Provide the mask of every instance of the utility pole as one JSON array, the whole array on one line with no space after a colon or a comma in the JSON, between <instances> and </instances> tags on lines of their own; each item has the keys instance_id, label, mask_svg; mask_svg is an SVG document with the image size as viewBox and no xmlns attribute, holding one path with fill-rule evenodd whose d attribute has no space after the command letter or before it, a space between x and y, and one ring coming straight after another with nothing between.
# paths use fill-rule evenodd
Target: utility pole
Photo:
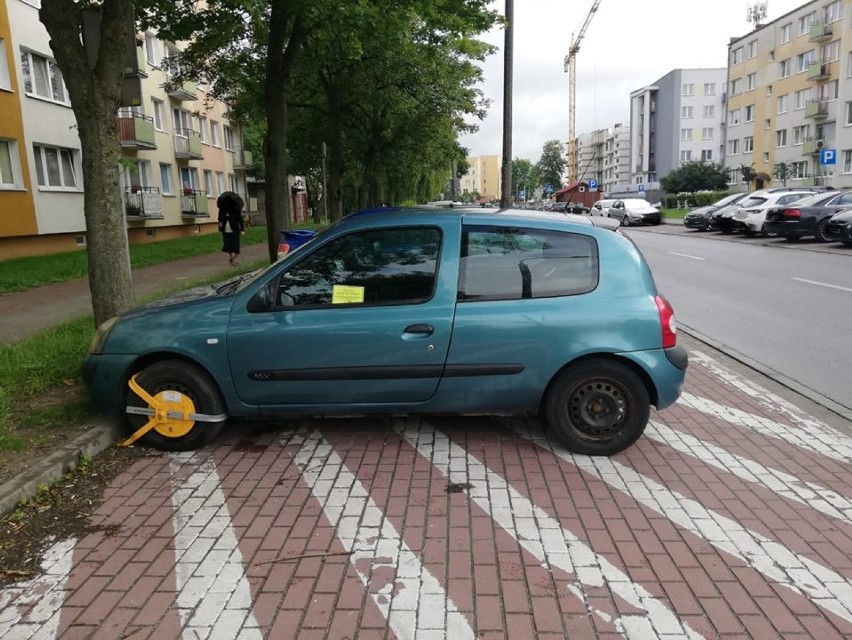
<instances>
[{"instance_id":1,"label":"utility pole","mask_svg":"<svg viewBox=\"0 0 852 640\"><path fill-rule=\"evenodd\" d=\"M512 208L512 103L513 81L513 0L505 0L505 10L507 26L505 32L504 57L504 79L503 96L504 100L503 123L503 131L501 203L501 208Z\"/></svg>"}]
</instances>

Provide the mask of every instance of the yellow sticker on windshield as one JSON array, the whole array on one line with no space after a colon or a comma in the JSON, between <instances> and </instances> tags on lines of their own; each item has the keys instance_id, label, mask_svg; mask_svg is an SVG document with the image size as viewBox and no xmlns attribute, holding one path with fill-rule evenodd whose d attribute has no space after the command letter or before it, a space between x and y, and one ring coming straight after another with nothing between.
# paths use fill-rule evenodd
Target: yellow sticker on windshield
<instances>
[{"instance_id":1,"label":"yellow sticker on windshield","mask_svg":"<svg viewBox=\"0 0 852 640\"><path fill-rule=\"evenodd\" d=\"M334 285L333 289L332 302L334 304L339 304L364 303L364 287L360 286Z\"/></svg>"}]
</instances>

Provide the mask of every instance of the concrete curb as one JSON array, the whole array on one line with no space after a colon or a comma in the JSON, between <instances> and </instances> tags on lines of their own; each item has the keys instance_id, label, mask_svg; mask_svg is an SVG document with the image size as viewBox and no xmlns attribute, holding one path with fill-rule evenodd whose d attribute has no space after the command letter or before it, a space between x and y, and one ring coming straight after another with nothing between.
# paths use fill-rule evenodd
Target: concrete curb
<instances>
[{"instance_id":1,"label":"concrete curb","mask_svg":"<svg viewBox=\"0 0 852 640\"><path fill-rule=\"evenodd\" d=\"M29 499L35 496L40 486L49 486L58 480L67 472L76 468L82 455L93 457L109 447L119 439L117 424L103 420L92 424L89 432L70 442L59 450L52 453L36 463L30 469L0 486L0 515L10 514L21 501Z\"/></svg>"}]
</instances>

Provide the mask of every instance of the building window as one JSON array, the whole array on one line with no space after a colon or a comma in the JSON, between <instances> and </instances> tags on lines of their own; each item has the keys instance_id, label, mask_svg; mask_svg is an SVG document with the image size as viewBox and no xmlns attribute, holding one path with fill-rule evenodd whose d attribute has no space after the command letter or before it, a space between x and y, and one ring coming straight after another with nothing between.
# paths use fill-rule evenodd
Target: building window
<instances>
[{"instance_id":1,"label":"building window","mask_svg":"<svg viewBox=\"0 0 852 640\"><path fill-rule=\"evenodd\" d=\"M741 116L741 109L734 109L729 111L728 121L728 125L732 126L740 124Z\"/></svg>"},{"instance_id":2,"label":"building window","mask_svg":"<svg viewBox=\"0 0 852 640\"><path fill-rule=\"evenodd\" d=\"M779 78L783 79L790 76L791 72L791 59L789 58L779 62Z\"/></svg>"},{"instance_id":3,"label":"building window","mask_svg":"<svg viewBox=\"0 0 852 640\"><path fill-rule=\"evenodd\" d=\"M714 128L710 127L702 128L702 140L712 140L714 137Z\"/></svg>"},{"instance_id":4,"label":"building window","mask_svg":"<svg viewBox=\"0 0 852 640\"><path fill-rule=\"evenodd\" d=\"M203 144L208 144L208 136L207 132L208 128L208 122L206 117L202 116L198 116L199 134L200 139Z\"/></svg>"},{"instance_id":5,"label":"building window","mask_svg":"<svg viewBox=\"0 0 852 640\"><path fill-rule=\"evenodd\" d=\"M792 162L792 173L791 177L794 179L801 179L807 176L807 161L800 161L798 162Z\"/></svg>"},{"instance_id":6,"label":"building window","mask_svg":"<svg viewBox=\"0 0 852 640\"><path fill-rule=\"evenodd\" d=\"M5 43L7 42L2 38L0 38L0 89L11 90L11 78L8 63Z\"/></svg>"},{"instance_id":7,"label":"building window","mask_svg":"<svg viewBox=\"0 0 852 640\"><path fill-rule=\"evenodd\" d=\"M693 107L691 106L684 106L682 107L681 118L684 119L691 119L693 116Z\"/></svg>"},{"instance_id":8,"label":"building window","mask_svg":"<svg viewBox=\"0 0 852 640\"><path fill-rule=\"evenodd\" d=\"M802 72L807 71L810 65L814 59L814 50L810 50L797 56L797 72Z\"/></svg>"},{"instance_id":9,"label":"building window","mask_svg":"<svg viewBox=\"0 0 852 640\"><path fill-rule=\"evenodd\" d=\"M808 136L809 134L809 125L803 125L794 127L793 128L793 145L801 145Z\"/></svg>"},{"instance_id":10,"label":"building window","mask_svg":"<svg viewBox=\"0 0 852 640\"><path fill-rule=\"evenodd\" d=\"M845 125L852 125L852 102L846 102L846 106L845 113L846 111Z\"/></svg>"},{"instance_id":11,"label":"building window","mask_svg":"<svg viewBox=\"0 0 852 640\"><path fill-rule=\"evenodd\" d=\"M833 80L835 81L825 83L820 86L819 93L819 98L823 100L833 100L837 98L839 85L838 80Z\"/></svg>"},{"instance_id":12,"label":"building window","mask_svg":"<svg viewBox=\"0 0 852 640\"><path fill-rule=\"evenodd\" d=\"M63 189L77 189L77 184L74 150L65 148L43 146L33 144L38 185L41 187Z\"/></svg>"},{"instance_id":13,"label":"building window","mask_svg":"<svg viewBox=\"0 0 852 640\"><path fill-rule=\"evenodd\" d=\"M738 95L742 90L742 78L738 78L731 81L731 87L730 92L732 96Z\"/></svg>"},{"instance_id":14,"label":"building window","mask_svg":"<svg viewBox=\"0 0 852 640\"><path fill-rule=\"evenodd\" d=\"M210 119L210 132L211 144L215 147L220 147L221 145L219 129L219 122Z\"/></svg>"},{"instance_id":15,"label":"building window","mask_svg":"<svg viewBox=\"0 0 852 640\"><path fill-rule=\"evenodd\" d=\"M230 190L234 192L239 192L238 182L235 174L228 174L228 178L230 186Z\"/></svg>"},{"instance_id":16,"label":"building window","mask_svg":"<svg viewBox=\"0 0 852 640\"><path fill-rule=\"evenodd\" d=\"M54 61L29 51L21 51L21 58L22 68L24 79L25 94L41 98L65 105L68 105L67 93L60 70Z\"/></svg>"},{"instance_id":17,"label":"building window","mask_svg":"<svg viewBox=\"0 0 852 640\"><path fill-rule=\"evenodd\" d=\"M776 132L776 147L779 148L787 146L787 129L782 129L777 131Z\"/></svg>"},{"instance_id":18,"label":"building window","mask_svg":"<svg viewBox=\"0 0 852 640\"><path fill-rule=\"evenodd\" d=\"M823 61L830 62L835 61L840 59L840 39L831 42L821 48L821 58Z\"/></svg>"},{"instance_id":19,"label":"building window","mask_svg":"<svg viewBox=\"0 0 852 640\"><path fill-rule=\"evenodd\" d=\"M704 86L704 95L707 96L713 96L715 95L715 91L716 85L715 83L705 83Z\"/></svg>"},{"instance_id":20,"label":"building window","mask_svg":"<svg viewBox=\"0 0 852 640\"><path fill-rule=\"evenodd\" d=\"M161 131L165 131L165 109L164 102L155 98L152 98L153 114L154 125L157 130Z\"/></svg>"},{"instance_id":21,"label":"building window","mask_svg":"<svg viewBox=\"0 0 852 640\"><path fill-rule=\"evenodd\" d=\"M192 130L192 116L190 112L177 108L173 108L173 122L175 135L178 135L184 137L188 137L189 132Z\"/></svg>"},{"instance_id":22,"label":"building window","mask_svg":"<svg viewBox=\"0 0 852 640\"><path fill-rule=\"evenodd\" d=\"M810 30L814 23L816 19L816 12L812 12L799 18L799 35L805 35L809 34Z\"/></svg>"},{"instance_id":23,"label":"building window","mask_svg":"<svg viewBox=\"0 0 852 640\"><path fill-rule=\"evenodd\" d=\"M686 128L682 129L681 130L681 138L679 138L683 141L687 141L692 140L692 129Z\"/></svg>"},{"instance_id":24,"label":"building window","mask_svg":"<svg viewBox=\"0 0 852 640\"><path fill-rule=\"evenodd\" d=\"M841 20L843 16L843 5L842 0L835 0L824 7L824 19L826 24Z\"/></svg>"},{"instance_id":25,"label":"building window","mask_svg":"<svg viewBox=\"0 0 852 640\"><path fill-rule=\"evenodd\" d=\"M216 193L214 193L213 175L211 170L204 170L203 173L204 183L204 187L208 197L213 197L219 195Z\"/></svg>"},{"instance_id":26,"label":"building window","mask_svg":"<svg viewBox=\"0 0 852 640\"><path fill-rule=\"evenodd\" d=\"M767 130L771 129L771 119L767 118L766 120L765 118L765 130Z\"/></svg>"},{"instance_id":27,"label":"building window","mask_svg":"<svg viewBox=\"0 0 852 640\"><path fill-rule=\"evenodd\" d=\"M755 113L755 105L749 105L745 107L745 122L753 122Z\"/></svg>"},{"instance_id":28,"label":"building window","mask_svg":"<svg viewBox=\"0 0 852 640\"><path fill-rule=\"evenodd\" d=\"M843 150L843 166L842 173L852 173L852 150Z\"/></svg>"},{"instance_id":29,"label":"building window","mask_svg":"<svg viewBox=\"0 0 852 640\"><path fill-rule=\"evenodd\" d=\"M229 151L234 151L233 139L233 135L231 127L223 124L223 130L225 149Z\"/></svg>"},{"instance_id":30,"label":"building window","mask_svg":"<svg viewBox=\"0 0 852 640\"><path fill-rule=\"evenodd\" d=\"M705 105L703 109L703 118L715 118L715 105Z\"/></svg>"},{"instance_id":31,"label":"building window","mask_svg":"<svg viewBox=\"0 0 852 640\"><path fill-rule=\"evenodd\" d=\"M732 50L731 55L731 64L734 65L741 63L743 60L743 47L739 47L736 49Z\"/></svg>"},{"instance_id":32,"label":"building window","mask_svg":"<svg viewBox=\"0 0 852 640\"><path fill-rule=\"evenodd\" d=\"M223 193L225 190L225 178L223 172L216 172L216 187L218 193Z\"/></svg>"},{"instance_id":33,"label":"building window","mask_svg":"<svg viewBox=\"0 0 852 640\"><path fill-rule=\"evenodd\" d=\"M786 113L788 110L788 93L778 97L777 102L777 113L780 114Z\"/></svg>"},{"instance_id":34,"label":"building window","mask_svg":"<svg viewBox=\"0 0 852 640\"><path fill-rule=\"evenodd\" d=\"M145 33L145 39L146 55L148 64L154 67L159 67L162 61L163 47L162 43L152 33Z\"/></svg>"},{"instance_id":35,"label":"building window","mask_svg":"<svg viewBox=\"0 0 852 640\"><path fill-rule=\"evenodd\" d=\"M694 94L694 86L691 82L687 84L683 84L682 87L682 95L685 96L693 96Z\"/></svg>"},{"instance_id":36,"label":"building window","mask_svg":"<svg viewBox=\"0 0 852 640\"><path fill-rule=\"evenodd\" d=\"M743 149L744 153L749 153L753 152L753 136L748 136L743 139Z\"/></svg>"},{"instance_id":37,"label":"building window","mask_svg":"<svg viewBox=\"0 0 852 640\"><path fill-rule=\"evenodd\" d=\"M756 72L752 72L754 73L749 73L746 77L746 90L748 91L756 89Z\"/></svg>"},{"instance_id":38,"label":"building window","mask_svg":"<svg viewBox=\"0 0 852 640\"><path fill-rule=\"evenodd\" d=\"M749 42L747 46L748 48L748 58L751 59L757 56L758 49L757 44L757 39Z\"/></svg>"},{"instance_id":39,"label":"building window","mask_svg":"<svg viewBox=\"0 0 852 640\"><path fill-rule=\"evenodd\" d=\"M769 152L763 152L763 157L762 155L763 161L763 163L766 164L769 162Z\"/></svg>"},{"instance_id":40,"label":"building window","mask_svg":"<svg viewBox=\"0 0 852 640\"><path fill-rule=\"evenodd\" d=\"M16 141L8 139L0 139L0 189L13 189L19 187L18 178L19 174L17 150L17 146Z\"/></svg>"},{"instance_id":41,"label":"building window","mask_svg":"<svg viewBox=\"0 0 852 640\"><path fill-rule=\"evenodd\" d=\"M728 151L729 155L735 155L739 153L739 139L728 140Z\"/></svg>"},{"instance_id":42,"label":"building window","mask_svg":"<svg viewBox=\"0 0 852 640\"><path fill-rule=\"evenodd\" d=\"M804 89L795 92L794 97L794 108L797 110L804 109L807 102L810 98L810 89Z\"/></svg>"},{"instance_id":43,"label":"building window","mask_svg":"<svg viewBox=\"0 0 852 640\"><path fill-rule=\"evenodd\" d=\"M680 160L682 163L691 161L691 154L692 154L691 150L682 150L680 153Z\"/></svg>"},{"instance_id":44,"label":"building window","mask_svg":"<svg viewBox=\"0 0 852 640\"><path fill-rule=\"evenodd\" d=\"M781 44L791 41L792 37L792 23L787 23L781 27Z\"/></svg>"},{"instance_id":45,"label":"building window","mask_svg":"<svg viewBox=\"0 0 852 640\"><path fill-rule=\"evenodd\" d=\"M712 161L712 150L711 150L706 149L701 151L701 160L704 161Z\"/></svg>"},{"instance_id":46,"label":"building window","mask_svg":"<svg viewBox=\"0 0 852 640\"><path fill-rule=\"evenodd\" d=\"M172 179L171 168L171 164L160 164L160 171L162 190L163 195L173 195L174 193Z\"/></svg>"}]
</instances>

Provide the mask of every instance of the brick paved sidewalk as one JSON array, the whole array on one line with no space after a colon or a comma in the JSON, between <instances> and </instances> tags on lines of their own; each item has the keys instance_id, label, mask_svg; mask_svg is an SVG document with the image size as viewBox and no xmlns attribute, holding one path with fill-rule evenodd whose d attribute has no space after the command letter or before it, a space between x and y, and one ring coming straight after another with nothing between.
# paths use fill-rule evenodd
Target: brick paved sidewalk
<instances>
[{"instance_id":1,"label":"brick paved sidewalk","mask_svg":"<svg viewBox=\"0 0 852 640\"><path fill-rule=\"evenodd\" d=\"M256 429L234 424L220 441L197 453L165 454L141 461L111 485L95 519L115 530L57 543L46 558L43 577L0 591L0 638L201 638L482 640L660 638L842 639L852 635L852 439L742 375L694 341L686 340L691 359L684 395L674 407L653 414L649 429L636 445L612 458L575 457L549 441L536 420L498 417L312 420Z\"/></svg>"},{"instance_id":2,"label":"brick paved sidewalk","mask_svg":"<svg viewBox=\"0 0 852 640\"><path fill-rule=\"evenodd\" d=\"M0 344L23 340L60 323L91 313L92 309L88 280L84 278L77 280L35 288L28 291L0 294L0 301L3 311L0 315ZM132 273L135 297L140 299L171 289L185 282L202 279L235 268L228 266L226 254L218 252L135 269ZM241 256L242 263L249 263L268 257L266 243L243 245Z\"/></svg>"}]
</instances>

